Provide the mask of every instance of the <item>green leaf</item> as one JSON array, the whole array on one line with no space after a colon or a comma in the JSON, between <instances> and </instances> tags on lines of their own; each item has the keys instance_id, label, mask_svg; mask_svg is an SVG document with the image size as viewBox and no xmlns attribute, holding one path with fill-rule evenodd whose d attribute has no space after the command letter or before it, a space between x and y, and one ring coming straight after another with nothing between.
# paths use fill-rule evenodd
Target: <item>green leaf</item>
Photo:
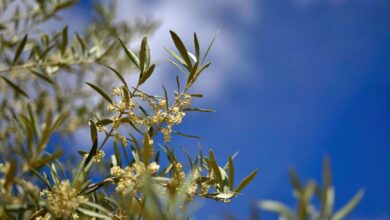
<instances>
[{"instance_id":1,"label":"green leaf","mask_svg":"<svg viewBox=\"0 0 390 220\"><path fill-rule=\"evenodd\" d=\"M208 63L202 67L198 72L198 75L196 76L198 76L206 69L212 64L210 63Z\"/></svg>"},{"instance_id":2,"label":"green leaf","mask_svg":"<svg viewBox=\"0 0 390 220\"><path fill-rule=\"evenodd\" d=\"M207 57L210 50L216 38L219 33L218 31L213 37L205 53L203 57L202 64L206 58Z\"/></svg>"},{"instance_id":3,"label":"green leaf","mask_svg":"<svg viewBox=\"0 0 390 220\"><path fill-rule=\"evenodd\" d=\"M210 109L195 108L186 108L182 110L185 111L190 111L205 112L216 112L214 110Z\"/></svg>"},{"instance_id":4,"label":"green leaf","mask_svg":"<svg viewBox=\"0 0 390 220\"><path fill-rule=\"evenodd\" d=\"M155 68L155 64L154 64L150 66L142 75L140 79L138 84L140 85L144 83L151 75L153 72Z\"/></svg>"},{"instance_id":5,"label":"green leaf","mask_svg":"<svg viewBox=\"0 0 390 220\"><path fill-rule=\"evenodd\" d=\"M184 147L181 147L181 148L185 154L189 162L191 170L192 168L193 170L193 162L189 153Z\"/></svg>"},{"instance_id":6,"label":"green leaf","mask_svg":"<svg viewBox=\"0 0 390 220\"><path fill-rule=\"evenodd\" d=\"M286 220L296 220L296 218L294 212L289 208L283 204L275 201L267 200L263 200L258 203L259 208L274 212L275 212L281 215L282 218Z\"/></svg>"},{"instance_id":7,"label":"green leaf","mask_svg":"<svg viewBox=\"0 0 390 220\"><path fill-rule=\"evenodd\" d=\"M33 168L30 168L30 171L35 175L45 184L48 189L52 190L52 188L48 180L46 179L48 178L43 177L38 171Z\"/></svg>"},{"instance_id":8,"label":"green leaf","mask_svg":"<svg viewBox=\"0 0 390 220\"><path fill-rule=\"evenodd\" d=\"M46 116L45 125L37 147L38 151L38 152L42 152L46 146L47 143L49 139L52 132L51 128L52 124L52 113L49 109L46 114Z\"/></svg>"},{"instance_id":9,"label":"green leaf","mask_svg":"<svg viewBox=\"0 0 390 220\"><path fill-rule=\"evenodd\" d=\"M102 214L99 213L91 210L89 210L82 208L78 207L80 208L77 208L77 212L78 211L83 214L88 216L102 219L108 219L106 220L112 219L109 216Z\"/></svg>"},{"instance_id":10,"label":"green leaf","mask_svg":"<svg viewBox=\"0 0 390 220\"><path fill-rule=\"evenodd\" d=\"M191 70L187 80L187 86L189 86L195 82L196 77L198 69L198 64L200 63L196 62L194 66Z\"/></svg>"},{"instance_id":11,"label":"green leaf","mask_svg":"<svg viewBox=\"0 0 390 220\"><path fill-rule=\"evenodd\" d=\"M145 68L148 68L148 64L150 61L150 50L148 46L148 43L147 38L148 37L144 36L141 43L141 46L139 54L140 69L141 73L143 73ZM142 74L141 75L142 77Z\"/></svg>"},{"instance_id":12,"label":"green leaf","mask_svg":"<svg viewBox=\"0 0 390 220\"><path fill-rule=\"evenodd\" d=\"M189 56L187 50L184 45L180 38L179 38L175 32L171 31L170 32L171 36L177 49L178 50L182 57L189 69L192 69L192 64Z\"/></svg>"},{"instance_id":13,"label":"green leaf","mask_svg":"<svg viewBox=\"0 0 390 220\"><path fill-rule=\"evenodd\" d=\"M62 42L60 47L61 55L64 55L65 52L68 44L68 26L65 26L62 32Z\"/></svg>"},{"instance_id":14,"label":"green leaf","mask_svg":"<svg viewBox=\"0 0 390 220\"><path fill-rule=\"evenodd\" d=\"M152 152L153 148L154 147L150 144L151 140L149 135L146 131L144 135L143 146L143 161L146 167L149 163L150 157L150 153Z\"/></svg>"},{"instance_id":15,"label":"green leaf","mask_svg":"<svg viewBox=\"0 0 390 220\"><path fill-rule=\"evenodd\" d=\"M83 55L84 53L85 55L86 46L84 41L77 32L76 34L76 37L81 47Z\"/></svg>"},{"instance_id":16,"label":"green leaf","mask_svg":"<svg viewBox=\"0 0 390 220\"><path fill-rule=\"evenodd\" d=\"M341 220L345 217L356 207L363 197L364 195L364 190L359 190L351 200L342 208L336 213L335 214L332 218L332 220Z\"/></svg>"},{"instance_id":17,"label":"green leaf","mask_svg":"<svg viewBox=\"0 0 390 220\"><path fill-rule=\"evenodd\" d=\"M62 112L55 120L53 124L50 129L51 129L52 132L56 130L64 121L69 114L68 112Z\"/></svg>"},{"instance_id":18,"label":"green leaf","mask_svg":"<svg viewBox=\"0 0 390 220\"><path fill-rule=\"evenodd\" d=\"M6 190L10 190L10 188L15 176L16 176L16 161L13 159L12 158L9 162L9 166L10 165L6 173L5 174L5 178L4 187Z\"/></svg>"},{"instance_id":19,"label":"green leaf","mask_svg":"<svg viewBox=\"0 0 390 220\"><path fill-rule=\"evenodd\" d=\"M333 211L334 200L335 196L334 188L331 186L330 188L324 189L322 201L322 205L321 216L323 216L325 218L329 219Z\"/></svg>"},{"instance_id":20,"label":"green leaf","mask_svg":"<svg viewBox=\"0 0 390 220\"><path fill-rule=\"evenodd\" d=\"M88 156L85 161L84 166L87 166L92 159L94 155L95 156L97 152L98 142L98 138L96 125L91 119L89 122L90 130L90 134L92 143L93 143L89 153Z\"/></svg>"},{"instance_id":21,"label":"green leaf","mask_svg":"<svg viewBox=\"0 0 390 220\"><path fill-rule=\"evenodd\" d=\"M169 59L166 59L177 68L178 68L182 75L185 76L185 72L181 67L180 65L179 65L175 62Z\"/></svg>"},{"instance_id":22,"label":"green leaf","mask_svg":"<svg viewBox=\"0 0 390 220\"><path fill-rule=\"evenodd\" d=\"M164 85L162 85L164 93L164 97L166 102L166 109L168 113L169 110L169 103L168 94L166 89Z\"/></svg>"},{"instance_id":23,"label":"green leaf","mask_svg":"<svg viewBox=\"0 0 390 220\"><path fill-rule=\"evenodd\" d=\"M105 208L98 204L91 202L83 202L82 204L98 210L101 211L101 212L109 215L110 213L110 211L109 211Z\"/></svg>"},{"instance_id":24,"label":"green leaf","mask_svg":"<svg viewBox=\"0 0 390 220\"><path fill-rule=\"evenodd\" d=\"M36 71L31 69L28 70L34 75L51 84L52 85L56 85L56 84L50 77Z\"/></svg>"},{"instance_id":25,"label":"green leaf","mask_svg":"<svg viewBox=\"0 0 390 220\"><path fill-rule=\"evenodd\" d=\"M222 191L224 186L222 177L221 172L215 158L214 154L212 150L210 150L209 155L210 160L209 163L210 167L213 171L217 181L220 187L221 192Z\"/></svg>"},{"instance_id":26,"label":"green leaf","mask_svg":"<svg viewBox=\"0 0 390 220\"><path fill-rule=\"evenodd\" d=\"M117 162L118 166L121 167L122 167L122 161L119 149L115 140L114 145L114 149L115 155Z\"/></svg>"},{"instance_id":27,"label":"green leaf","mask_svg":"<svg viewBox=\"0 0 390 220\"><path fill-rule=\"evenodd\" d=\"M111 71L115 73L115 75L119 78L126 88L128 88L128 86L124 78L123 77L118 71L111 67L107 65L104 65L111 70Z\"/></svg>"},{"instance_id":28,"label":"green leaf","mask_svg":"<svg viewBox=\"0 0 390 220\"><path fill-rule=\"evenodd\" d=\"M102 119L97 122L99 123L95 123L99 126L104 126L112 123L114 122L110 119Z\"/></svg>"},{"instance_id":29,"label":"green leaf","mask_svg":"<svg viewBox=\"0 0 390 220\"><path fill-rule=\"evenodd\" d=\"M50 155L45 157L40 158L37 160L33 161L33 164L32 162L31 167L39 169L42 165L47 164L57 159L63 155L63 151L62 150L58 150L56 151Z\"/></svg>"},{"instance_id":30,"label":"green leaf","mask_svg":"<svg viewBox=\"0 0 390 220\"><path fill-rule=\"evenodd\" d=\"M229 166L228 164L229 168L229 187L231 191L233 191L234 183L234 168L232 156L229 156L228 162Z\"/></svg>"},{"instance_id":31,"label":"green leaf","mask_svg":"<svg viewBox=\"0 0 390 220\"><path fill-rule=\"evenodd\" d=\"M29 98L29 97L26 92L19 87L15 84L6 78L7 77L1 76L2 79L9 85L18 93L28 98Z\"/></svg>"},{"instance_id":32,"label":"green leaf","mask_svg":"<svg viewBox=\"0 0 390 220\"><path fill-rule=\"evenodd\" d=\"M86 82L86 84L93 88L96 92L97 92L110 103L113 104L113 101L111 99L103 90L96 86L90 83Z\"/></svg>"},{"instance_id":33,"label":"green leaf","mask_svg":"<svg viewBox=\"0 0 390 220\"><path fill-rule=\"evenodd\" d=\"M256 170L254 171L243 180L234 191L237 193L240 193L254 178L257 174L258 171Z\"/></svg>"},{"instance_id":34,"label":"green leaf","mask_svg":"<svg viewBox=\"0 0 390 220\"><path fill-rule=\"evenodd\" d=\"M186 134L178 131L172 131L173 134L174 132L174 134L189 138L200 139L201 139L201 137L193 135Z\"/></svg>"},{"instance_id":35,"label":"green leaf","mask_svg":"<svg viewBox=\"0 0 390 220\"><path fill-rule=\"evenodd\" d=\"M182 64L188 69L189 69L189 68L186 63L181 57L171 50L167 48L165 48L166 51L178 61Z\"/></svg>"},{"instance_id":36,"label":"green leaf","mask_svg":"<svg viewBox=\"0 0 390 220\"><path fill-rule=\"evenodd\" d=\"M331 187L332 185L332 179L331 168L330 161L328 157L325 157L323 163L323 185L325 189Z\"/></svg>"},{"instance_id":37,"label":"green leaf","mask_svg":"<svg viewBox=\"0 0 390 220\"><path fill-rule=\"evenodd\" d=\"M195 51L195 55L197 59L198 61L200 57L200 51L199 42L197 36L196 32L195 34L194 32L194 43Z\"/></svg>"},{"instance_id":38,"label":"green leaf","mask_svg":"<svg viewBox=\"0 0 390 220\"><path fill-rule=\"evenodd\" d=\"M18 60L26 44L28 37L27 33L19 44L15 54L14 58L12 62L12 64L15 64Z\"/></svg>"},{"instance_id":39,"label":"green leaf","mask_svg":"<svg viewBox=\"0 0 390 220\"><path fill-rule=\"evenodd\" d=\"M296 172L293 168L289 168L288 171L289 178L290 182L294 189L298 191L298 192L302 192L303 188L301 181L300 181L298 176Z\"/></svg>"},{"instance_id":40,"label":"green leaf","mask_svg":"<svg viewBox=\"0 0 390 220\"><path fill-rule=\"evenodd\" d=\"M120 43L126 54L137 68L140 69L140 62L138 58L135 54L135 53L128 49L125 45L119 37L119 39Z\"/></svg>"}]
</instances>

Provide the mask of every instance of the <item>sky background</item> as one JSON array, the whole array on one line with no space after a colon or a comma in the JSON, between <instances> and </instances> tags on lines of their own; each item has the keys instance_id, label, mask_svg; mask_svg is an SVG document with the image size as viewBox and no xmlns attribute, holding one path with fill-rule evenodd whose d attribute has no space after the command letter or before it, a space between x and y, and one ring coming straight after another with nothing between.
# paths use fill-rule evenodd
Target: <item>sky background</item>
<instances>
[{"instance_id":1,"label":"sky background","mask_svg":"<svg viewBox=\"0 0 390 220\"><path fill-rule=\"evenodd\" d=\"M196 213L195 219L220 218L229 213L233 213L240 219L248 217L252 203L261 199L275 199L295 206L287 174L287 167L294 166L305 181L310 177L321 180L322 158L328 154L332 162L334 183L336 190L336 209L346 202L361 188L366 189L366 194L362 202L348 218L360 220L390 220L390 109L390 0L258 0L172 1L128 1L122 0L117 2L119 18L131 21L136 18L161 20L161 26L151 37L152 56L161 63L160 72L168 73L175 70L164 60L167 56L163 49L164 45L173 49L168 30L175 30L188 44L192 44L192 33L197 32L204 48L216 32L220 31L210 57L213 66L202 75L193 92L203 92L206 97L201 106L216 109L216 114L194 114L187 117L179 130L204 137L200 142L207 149L212 147L216 153L218 161L224 162L230 154L240 151L235 164L239 180L255 169L259 169L259 174L249 187L229 205L203 200L198 201L201 207ZM81 27L90 17L91 1L82 0L77 9L66 12L64 16ZM197 151L197 141L179 138L174 144L183 145L193 154ZM159 89L165 77L173 77L167 73L152 78L152 85ZM276 215L261 214L264 219L276 219Z\"/></svg>"}]
</instances>

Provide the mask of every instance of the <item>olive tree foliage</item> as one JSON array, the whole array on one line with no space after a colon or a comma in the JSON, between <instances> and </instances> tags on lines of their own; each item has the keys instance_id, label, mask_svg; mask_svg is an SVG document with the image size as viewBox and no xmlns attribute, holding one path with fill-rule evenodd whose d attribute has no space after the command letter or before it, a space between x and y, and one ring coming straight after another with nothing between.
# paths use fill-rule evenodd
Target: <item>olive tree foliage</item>
<instances>
[{"instance_id":1,"label":"olive tree foliage","mask_svg":"<svg viewBox=\"0 0 390 220\"><path fill-rule=\"evenodd\" d=\"M320 184L313 180L309 180L306 184L302 183L294 169L289 169L289 176L291 184L293 187L293 194L297 201L296 209L295 211L284 204L280 202L271 200L263 200L257 203L258 207L266 211L273 212L279 215L279 219L288 220L342 220L357 206L363 197L364 193L363 189L359 190L349 201L338 210L334 212L335 197L335 189L332 183L332 175L329 157L325 157L323 164L322 184Z\"/></svg>"},{"instance_id":2,"label":"olive tree foliage","mask_svg":"<svg viewBox=\"0 0 390 220\"><path fill-rule=\"evenodd\" d=\"M151 58L147 37L137 38L156 28L156 22L137 22L132 24L115 20L115 5L96 5L95 18L82 33L70 33L68 26L61 27L60 31L47 33L42 28L49 22L60 18L58 13L75 5L76 0L24 1L0 0L0 195L0 219L186 219L186 208L196 196L226 203L240 194L255 176L257 171L251 173L237 184L235 180L234 155L229 157L224 164L218 163L212 150L204 154L201 149L194 157L183 149L188 161L180 162L170 138L176 134L193 138L174 129L189 112L208 112L213 111L192 106L192 99L201 99L203 95L190 89L211 64L206 59L215 37L203 51L197 36L193 34L193 45L186 45L174 31L169 32L176 48L167 49L170 62L177 67L177 73L172 74L177 83L176 91L167 91L163 85L163 96L149 94L142 89L154 73L156 65ZM90 129L90 147L88 151L79 150L80 155L70 158L63 157L64 149L79 147L52 144L53 135L60 136L76 135L78 129L86 126ZM125 79L128 71L138 75L138 80L134 85ZM126 46L134 40L141 42L134 50ZM110 156L104 152L114 152Z\"/></svg>"}]
</instances>

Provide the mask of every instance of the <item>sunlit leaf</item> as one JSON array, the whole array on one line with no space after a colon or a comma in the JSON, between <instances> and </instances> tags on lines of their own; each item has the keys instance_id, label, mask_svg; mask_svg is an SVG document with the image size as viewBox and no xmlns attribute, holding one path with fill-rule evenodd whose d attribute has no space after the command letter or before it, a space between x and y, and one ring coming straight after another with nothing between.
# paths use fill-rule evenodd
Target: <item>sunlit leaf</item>
<instances>
[{"instance_id":1,"label":"sunlit leaf","mask_svg":"<svg viewBox=\"0 0 390 220\"><path fill-rule=\"evenodd\" d=\"M332 218L332 220L341 220L345 217L356 207L363 197L364 195L364 190L359 190L349 202L342 208L337 212L335 214Z\"/></svg>"},{"instance_id":2,"label":"sunlit leaf","mask_svg":"<svg viewBox=\"0 0 390 220\"><path fill-rule=\"evenodd\" d=\"M232 156L229 156L228 162L229 166L228 164L229 168L229 187L231 191L233 191L234 183L234 166Z\"/></svg>"},{"instance_id":3,"label":"sunlit leaf","mask_svg":"<svg viewBox=\"0 0 390 220\"><path fill-rule=\"evenodd\" d=\"M125 45L121 39L119 39L120 43L126 54L137 68L140 69L140 62L138 58L135 54L135 53L128 49Z\"/></svg>"},{"instance_id":4,"label":"sunlit leaf","mask_svg":"<svg viewBox=\"0 0 390 220\"><path fill-rule=\"evenodd\" d=\"M254 179L257 174L258 171L256 170L254 171L243 180L234 191L237 193L239 193Z\"/></svg>"},{"instance_id":5,"label":"sunlit leaf","mask_svg":"<svg viewBox=\"0 0 390 220\"><path fill-rule=\"evenodd\" d=\"M270 211L275 212L279 214L286 220L297 220L293 211L289 208L283 204L281 203L269 200L264 200L260 202L259 201L258 206L261 208Z\"/></svg>"}]
</instances>

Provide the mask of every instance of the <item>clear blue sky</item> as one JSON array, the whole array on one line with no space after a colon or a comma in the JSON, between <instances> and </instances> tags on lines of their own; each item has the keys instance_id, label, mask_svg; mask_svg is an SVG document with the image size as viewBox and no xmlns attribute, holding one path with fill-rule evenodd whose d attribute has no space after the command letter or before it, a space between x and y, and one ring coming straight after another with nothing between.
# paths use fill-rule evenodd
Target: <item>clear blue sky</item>
<instances>
[{"instance_id":1,"label":"clear blue sky","mask_svg":"<svg viewBox=\"0 0 390 220\"><path fill-rule=\"evenodd\" d=\"M239 151L236 170L241 170L239 176L243 177L254 169L259 169L260 173L253 183L229 206L212 202L199 201L204 205L197 216L201 219L215 214L220 217L227 212L234 213L238 216L248 216L250 203L260 199L276 199L293 204L286 168L290 165L294 165L305 180L310 176L319 180L321 175L322 158L326 154L331 155L336 191L336 209L346 202L359 188L366 188L366 194L363 201L351 215L349 219L390 219L390 163L390 2L383 0L370 1L364 0L265 0L254 2L255 10L261 11L261 15L249 23L235 20L228 10L222 10L218 16L219 21L240 33L239 45L244 51L236 59L245 63L245 68L236 65L220 75L234 74L246 79L244 83L230 82L209 106L216 109L217 113L191 116L184 124L182 130L203 136L202 145L214 148L221 162L230 154ZM88 1L82 1L82 7L87 11L90 5ZM218 63L218 56L213 56L214 62ZM186 139L177 143L189 143ZM272 215L265 218L277 219ZM189 142L195 147L196 143Z\"/></svg>"}]
</instances>

